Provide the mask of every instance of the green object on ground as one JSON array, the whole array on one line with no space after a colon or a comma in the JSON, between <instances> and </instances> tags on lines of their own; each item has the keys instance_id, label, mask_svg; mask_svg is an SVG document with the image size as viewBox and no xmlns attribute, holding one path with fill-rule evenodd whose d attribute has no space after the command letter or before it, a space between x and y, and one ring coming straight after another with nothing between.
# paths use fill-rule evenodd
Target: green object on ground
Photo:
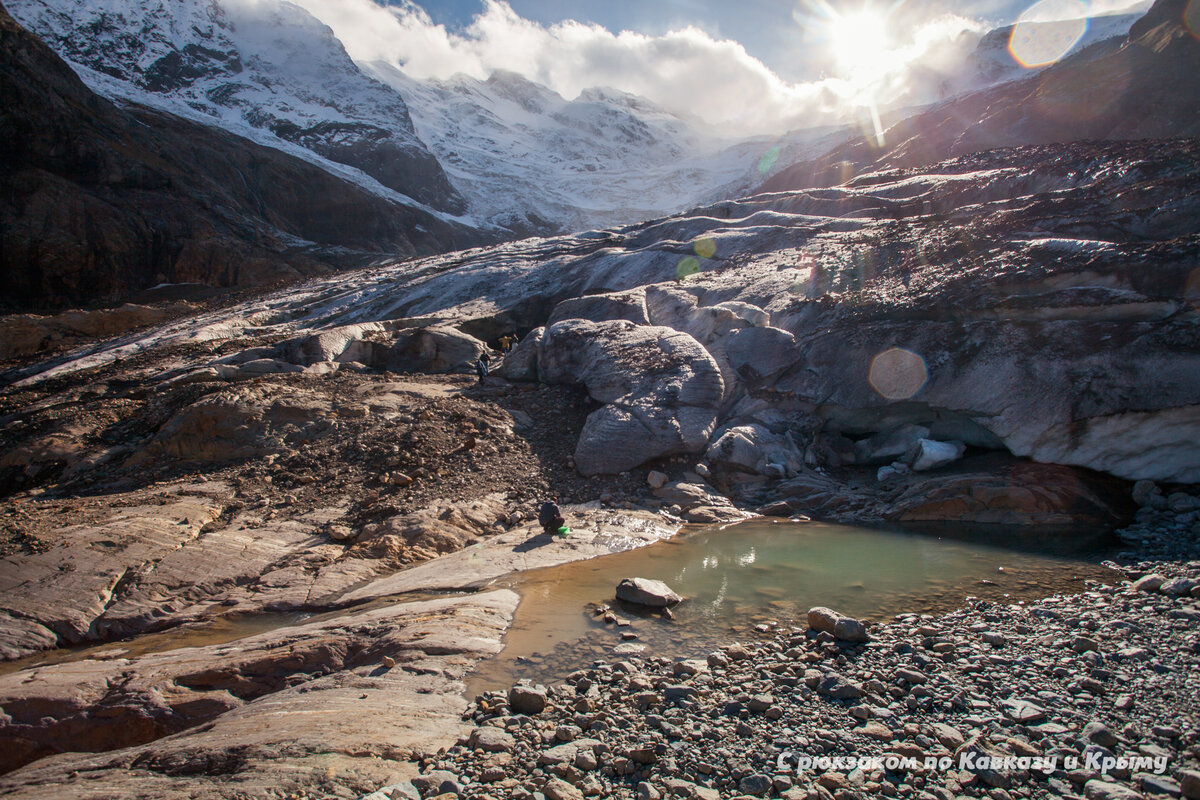
<instances>
[{"instance_id":1,"label":"green object on ground","mask_svg":"<svg viewBox=\"0 0 1200 800\"><path fill-rule=\"evenodd\" d=\"M571 532L570 528L564 525L557 529L557 534L565 536Z\"/></svg>"}]
</instances>

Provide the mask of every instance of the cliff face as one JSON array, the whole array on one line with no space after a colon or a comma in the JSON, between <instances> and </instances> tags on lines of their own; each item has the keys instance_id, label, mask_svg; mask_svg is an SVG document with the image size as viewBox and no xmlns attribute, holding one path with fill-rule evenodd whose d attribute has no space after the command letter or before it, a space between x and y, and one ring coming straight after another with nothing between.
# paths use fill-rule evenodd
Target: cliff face
<instances>
[{"instance_id":1,"label":"cliff face","mask_svg":"<svg viewBox=\"0 0 1200 800\"><path fill-rule=\"evenodd\" d=\"M1184 23L1185 0L1159 0L1144 17L1132 26L1125 45L1114 51L1082 52L1028 79L969 94L902 121L884 133L884 147L862 139L838 147L819 159L794 165L763 184L759 190L769 192L839 184L869 165L885 168L926 166L950 158L1003 147L1097 140L1128 140L1200 136L1200 116L1194 99L1200 95L1200 44Z\"/></svg>"},{"instance_id":2,"label":"cliff face","mask_svg":"<svg viewBox=\"0 0 1200 800\"><path fill-rule=\"evenodd\" d=\"M248 285L313 274L370 260L376 253L424 255L476 244L478 233L427 212L381 198L297 158L219 130L135 106L119 108L91 92L59 57L22 27L0 6L0 146L0 268L8 279L2 296L9 306L74 303L119 296L157 283L194 281L224 286Z\"/></svg>"}]
</instances>

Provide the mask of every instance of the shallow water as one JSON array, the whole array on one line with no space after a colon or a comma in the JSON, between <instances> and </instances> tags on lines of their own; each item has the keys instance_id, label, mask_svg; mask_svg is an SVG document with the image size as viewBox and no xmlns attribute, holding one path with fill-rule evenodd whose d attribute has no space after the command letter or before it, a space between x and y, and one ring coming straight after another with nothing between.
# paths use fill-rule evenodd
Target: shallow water
<instances>
[{"instance_id":1,"label":"shallow water","mask_svg":"<svg viewBox=\"0 0 1200 800\"><path fill-rule=\"evenodd\" d=\"M969 540L951 537L949 529L933 535L825 524L755 520L730 526L686 531L670 540L633 551L537 570L496 582L517 590L523 598L500 656L482 664L469 683L468 697L485 690L503 688L522 676L547 682L601 658L611 658L623 632L635 632L646 654L673 657L702 654L739 636L752 635L755 624L802 619L812 605L825 605L860 618L881 621L899 613L937 613L957 608L967 596L1012 602L1083 589L1085 579L1112 580L1114 573L1082 555L1097 552L1097 539L1074 532L1015 535L974 529ZM613 590L622 578L637 576L663 580L686 600L674 609L674 621L627 606L617 607ZM601 604L612 604L618 615L632 623L626 627L605 624L592 611Z\"/></svg>"}]
</instances>

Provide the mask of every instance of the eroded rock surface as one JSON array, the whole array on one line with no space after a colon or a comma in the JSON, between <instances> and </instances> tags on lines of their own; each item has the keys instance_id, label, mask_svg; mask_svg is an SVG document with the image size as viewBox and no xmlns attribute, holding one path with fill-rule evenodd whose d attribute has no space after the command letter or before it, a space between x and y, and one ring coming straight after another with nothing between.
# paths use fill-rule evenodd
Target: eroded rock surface
<instances>
[{"instance_id":1,"label":"eroded rock surface","mask_svg":"<svg viewBox=\"0 0 1200 800\"><path fill-rule=\"evenodd\" d=\"M0 779L9 796L93 797L97 796L227 798L277 791L316 791L338 797L352 797L412 773L411 759L439 741L453 740L462 728L462 677L479 658L496 653L518 599L513 592L503 590L465 597L402 604L339 616L225 644L109 661L78 661L0 678L0 700L7 714L5 764L9 769L49 753L92 750L97 755L73 754L46 759Z\"/></svg>"}]
</instances>

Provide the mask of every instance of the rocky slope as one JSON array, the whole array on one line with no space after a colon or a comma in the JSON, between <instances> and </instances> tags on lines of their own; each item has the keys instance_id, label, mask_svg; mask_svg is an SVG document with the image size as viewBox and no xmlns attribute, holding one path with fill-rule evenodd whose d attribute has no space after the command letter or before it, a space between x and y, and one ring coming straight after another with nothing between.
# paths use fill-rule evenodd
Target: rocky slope
<instances>
[{"instance_id":1,"label":"rocky slope","mask_svg":"<svg viewBox=\"0 0 1200 800\"><path fill-rule=\"evenodd\" d=\"M883 134L883 145L863 139L840 146L816 160L793 165L763 183L762 192L838 184L857 171L873 168L926 166L953 156L965 155L999 147L1095 140L1149 139L1200 135L1200 124L1193 99L1200 91L1200 43L1184 19L1189 4L1184 0L1160 0L1131 27L1125 44L1114 50L1106 45L1088 48L1024 80L1006 83L945 102L896 124Z\"/></svg>"},{"instance_id":2,"label":"rocky slope","mask_svg":"<svg viewBox=\"0 0 1200 800\"><path fill-rule=\"evenodd\" d=\"M1196 382L1196 140L1028 147L959 158L922 170L886 170L859 177L841 188L756 196L625 229L519 243L369 270L352 282L317 282L28 369L17 376L28 385L149 349L249 335L265 345L219 359L188 357L160 379L202 381L355 362L379 369L463 367L478 349L507 330L530 331L504 367L510 377L585 384L601 408L590 424L609 433L579 440L574 458L590 472L615 473L646 460L678 452L709 457L731 489L765 500L780 479L811 479L814 467L911 465L917 440L955 444L939 464L988 449L1122 476L1193 483L1200 475L1194 435L1200 389ZM566 334L571 318L591 321L588 346L617 354L609 366L570 367L579 336ZM641 383L642 358L617 344L632 325L649 348L664 380ZM625 420L619 437L601 418Z\"/></svg>"},{"instance_id":3,"label":"rocky slope","mask_svg":"<svg viewBox=\"0 0 1200 800\"><path fill-rule=\"evenodd\" d=\"M302 160L213 128L138 106L120 108L92 93L63 61L0 9L0 79L6 100L0 114L4 134L0 162L0 264L8 278L3 295L9 305L79 303L126 294L160 283L193 281L224 286L269 283L368 262L381 252L417 255L438 252L479 241L476 231L423 209L384 199Z\"/></svg>"}]
</instances>

